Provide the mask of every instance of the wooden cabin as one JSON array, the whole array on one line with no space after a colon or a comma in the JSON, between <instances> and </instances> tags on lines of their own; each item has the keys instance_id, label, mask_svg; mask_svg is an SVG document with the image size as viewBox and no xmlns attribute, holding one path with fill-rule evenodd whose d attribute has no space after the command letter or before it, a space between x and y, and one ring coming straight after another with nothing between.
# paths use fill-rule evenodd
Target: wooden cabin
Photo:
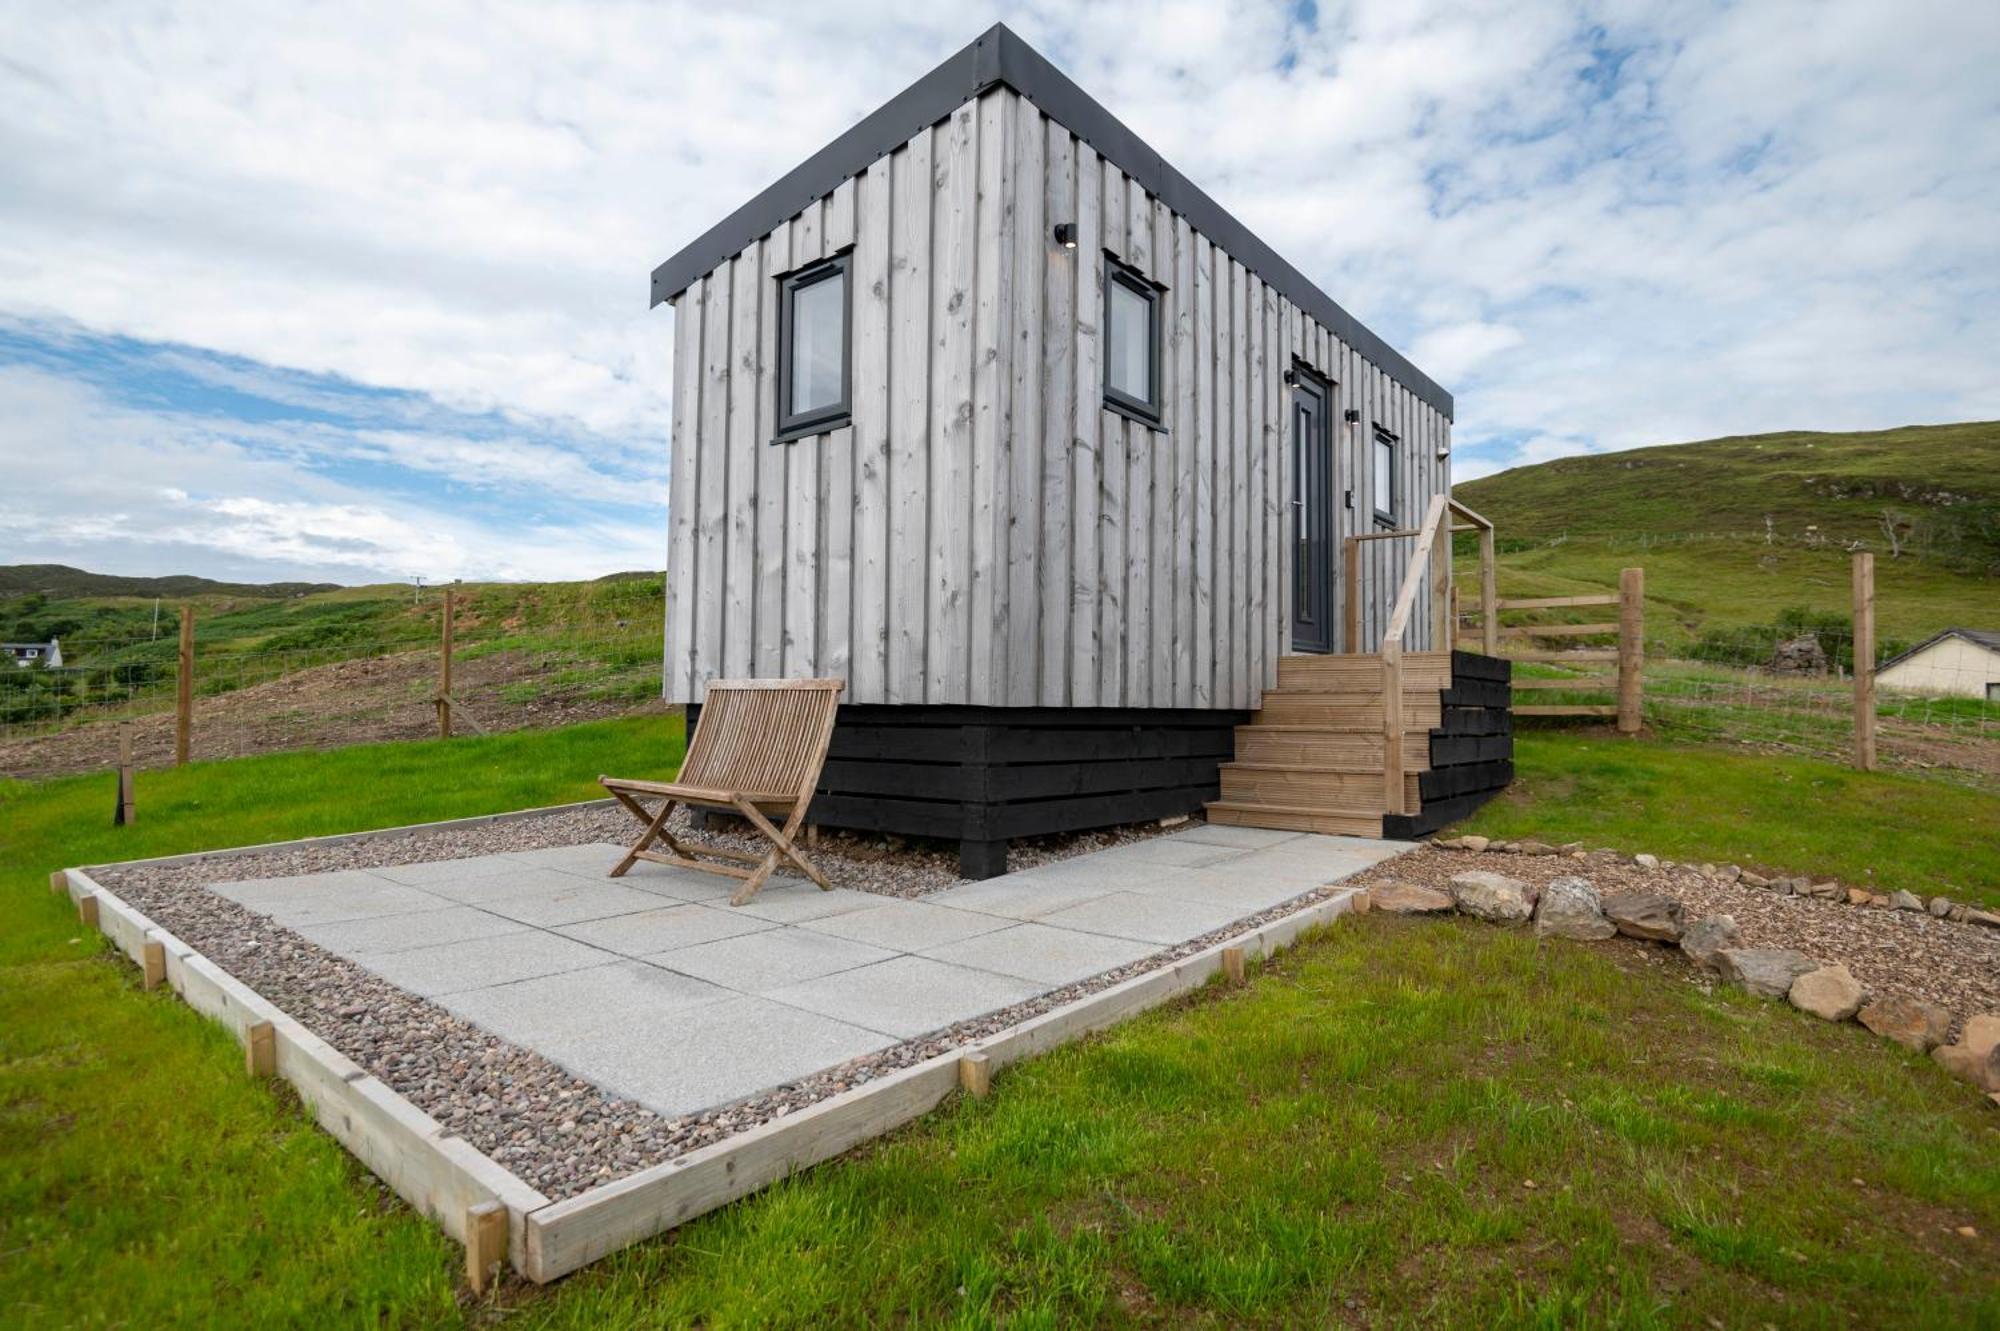
<instances>
[{"instance_id":1,"label":"wooden cabin","mask_svg":"<svg viewBox=\"0 0 2000 1331\"><path fill-rule=\"evenodd\" d=\"M698 706L708 680L752 676L844 676L848 686L814 818L822 824L958 840L967 874L1002 872L1009 839L1207 810L1212 821L1361 834L1414 834L1467 810L1512 777L1505 662L1449 650L1451 532L1484 525L1449 500L1452 396L1338 305L1007 28L996 26L653 271L652 300L676 309L665 679L667 700Z\"/></svg>"}]
</instances>

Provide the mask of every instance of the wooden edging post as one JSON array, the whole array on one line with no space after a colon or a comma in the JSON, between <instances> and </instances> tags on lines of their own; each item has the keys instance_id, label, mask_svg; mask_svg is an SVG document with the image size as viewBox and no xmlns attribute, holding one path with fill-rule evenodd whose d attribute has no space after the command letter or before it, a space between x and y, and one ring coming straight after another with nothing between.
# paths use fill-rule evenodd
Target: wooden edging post
<instances>
[{"instance_id":1,"label":"wooden edging post","mask_svg":"<svg viewBox=\"0 0 2000 1331\"><path fill-rule=\"evenodd\" d=\"M455 598L452 588L445 588L443 604L439 682L436 703L439 739L451 738L451 701Z\"/></svg>"},{"instance_id":2,"label":"wooden edging post","mask_svg":"<svg viewBox=\"0 0 2000 1331\"><path fill-rule=\"evenodd\" d=\"M191 604L183 604L181 608L176 689L175 766L186 766L190 757L193 699L194 648L194 612Z\"/></svg>"},{"instance_id":3,"label":"wooden edging post","mask_svg":"<svg viewBox=\"0 0 2000 1331\"><path fill-rule=\"evenodd\" d=\"M483 1295L506 1262L508 1251L508 1209L499 1201L484 1201L468 1208L464 1224L467 1281L475 1295Z\"/></svg>"},{"instance_id":4,"label":"wooden edging post","mask_svg":"<svg viewBox=\"0 0 2000 1331\"><path fill-rule=\"evenodd\" d=\"M143 988L149 992L158 988L166 980L166 962L164 945L156 940L146 940L142 946L142 976Z\"/></svg>"},{"instance_id":5,"label":"wooden edging post","mask_svg":"<svg viewBox=\"0 0 2000 1331\"><path fill-rule=\"evenodd\" d=\"M974 1051L963 1054L958 1061L958 1079L961 1087L971 1098L984 1099L991 1093L991 1058L983 1052Z\"/></svg>"},{"instance_id":6,"label":"wooden edging post","mask_svg":"<svg viewBox=\"0 0 2000 1331\"><path fill-rule=\"evenodd\" d=\"M1637 734L1641 728L1642 708L1643 624L1644 568L1624 568L1620 573L1619 620L1617 730L1625 734Z\"/></svg>"},{"instance_id":7,"label":"wooden edging post","mask_svg":"<svg viewBox=\"0 0 2000 1331\"><path fill-rule=\"evenodd\" d=\"M246 1073L253 1078L270 1078L276 1073L276 1042L274 1025L268 1021L256 1021L246 1027L244 1032Z\"/></svg>"},{"instance_id":8,"label":"wooden edging post","mask_svg":"<svg viewBox=\"0 0 2000 1331\"><path fill-rule=\"evenodd\" d=\"M1220 964L1222 973L1231 985L1240 985L1245 982L1245 952L1242 946L1231 946L1223 949L1220 955Z\"/></svg>"},{"instance_id":9,"label":"wooden edging post","mask_svg":"<svg viewBox=\"0 0 2000 1331\"><path fill-rule=\"evenodd\" d=\"M1859 770L1876 770L1875 645L1873 554L1859 551L1853 557L1852 575L1853 609L1852 635L1854 731L1854 763Z\"/></svg>"},{"instance_id":10,"label":"wooden edging post","mask_svg":"<svg viewBox=\"0 0 2000 1331\"><path fill-rule=\"evenodd\" d=\"M78 899L77 903L80 921L89 928L96 929L100 927L100 909L96 894L85 894Z\"/></svg>"}]
</instances>

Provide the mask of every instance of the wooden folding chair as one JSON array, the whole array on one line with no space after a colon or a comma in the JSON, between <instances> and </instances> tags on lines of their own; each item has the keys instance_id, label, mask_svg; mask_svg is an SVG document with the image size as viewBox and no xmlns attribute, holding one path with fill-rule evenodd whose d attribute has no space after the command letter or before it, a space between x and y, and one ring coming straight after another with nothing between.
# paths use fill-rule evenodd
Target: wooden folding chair
<instances>
[{"instance_id":1,"label":"wooden folding chair","mask_svg":"<svg viewBox=\"0 0 2000 1331\"><path fill-rule=\"evenodd\" d=\"M686 757L676 782L598 778L646 829L609 876L621 877L640 859L744 879L730 901L740 906L753 898L782 860L789 860L824 891L832 887L794 842L814 794L830 742L843 679L719 680L709 684ZM728 810L739 814L773 844L764 854L682 843L665 826L676 804ZM664 797L657 813L646 811L641 796ZM785 814L782 827L773 824L766 811ZM699 854L737 863L716 863L698 859ZM655 842L665 843L666 851L651 849Z\"/></svg>"}]
</instances>

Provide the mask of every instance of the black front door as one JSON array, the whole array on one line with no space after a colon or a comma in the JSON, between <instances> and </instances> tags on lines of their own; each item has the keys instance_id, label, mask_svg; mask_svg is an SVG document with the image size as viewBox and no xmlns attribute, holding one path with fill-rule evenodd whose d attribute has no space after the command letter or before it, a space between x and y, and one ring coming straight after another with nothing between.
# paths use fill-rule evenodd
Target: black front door
<instances>
[{"instance_id":1,"label":"black front door","mask_svg":"<svg viewBox=\"0 0 2000 1331\"><path fill-rule=\"evenodd\" d=\"M1323 653L1333 651L1333 520L1333 458L1329 387L1300 371L1293 404L1292 502L1294 522L1293 651Z\"/></svg>"}]
</instances>

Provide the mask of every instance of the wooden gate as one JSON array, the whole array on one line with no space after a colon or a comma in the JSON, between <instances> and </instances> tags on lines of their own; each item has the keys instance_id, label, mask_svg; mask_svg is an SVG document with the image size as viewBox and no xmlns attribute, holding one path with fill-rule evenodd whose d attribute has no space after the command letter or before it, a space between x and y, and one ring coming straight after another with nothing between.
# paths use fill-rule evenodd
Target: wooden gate
<instances>
[{"instance_id":1,"label":"wooden gate","mask_svg":"<svg viewBox=\"0 0 2000 1331\"><path fill-rule=\"evenodd\" d=\"M1563 678L1512 678L1513 690L1553 690L1571 694L1605 694L1603 702L1513 705L1516 717L1614 717L1620 733L1637 733L1641 724L1643 641L1643 568L1622 569L1617 593L1532 598L1503 598L1492 601L1497 629L1481 620L1477 634L1460 638L1459 645L1475 650L1495 650L1486 644L1498 643L1498 654L1515 661L1586 667L1582 673ZM1548 613L1599 607L1618 607L1617 622L1547 622ZM1600 639L1614 637L1616 645L1560 649L1550 644L1566 639ZM1511 611L1516 622L1499 622Z\"/></svg>"}]
</instances>

